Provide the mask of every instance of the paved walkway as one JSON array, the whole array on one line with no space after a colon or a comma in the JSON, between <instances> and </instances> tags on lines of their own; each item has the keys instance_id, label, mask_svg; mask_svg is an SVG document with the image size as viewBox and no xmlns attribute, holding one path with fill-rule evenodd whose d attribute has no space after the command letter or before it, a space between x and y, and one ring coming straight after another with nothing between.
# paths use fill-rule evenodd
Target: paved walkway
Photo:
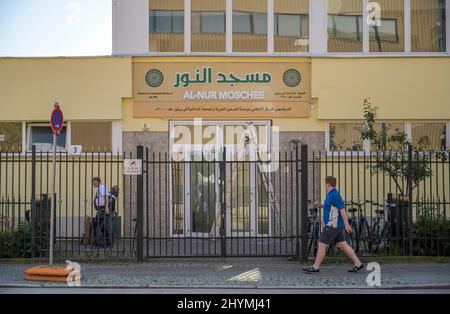
<instances>
[{"instance_id":1,"label":"paved walkway","mask_svg":"<svg viewBox=\"0 0 450 314\"><path fill-rule=\"evenodd\" d=\"M348 264L332 264L323 265L320 274L305 274L300 270L304 265L298 262L281 259L228 259L224 261L217 259L173 260L151 260L144 264L130 263L115 263L107 264L101 263L81 264L82 280L80 286L94 288L102 287L107 288L117 287L128 288L205 288L262 289L347 288L367 288L366 279L369 271L353 274L346 271L352 266ZM450 289L450 264L432 263L404 263L400 264L381 264L381 288L420 288L437 287ZM64 287L64 284L30 282L23 280L23 271L32 265L24 264L0 263L0 287L4 289L14 287Z\"/></svg>"}]
</instances>

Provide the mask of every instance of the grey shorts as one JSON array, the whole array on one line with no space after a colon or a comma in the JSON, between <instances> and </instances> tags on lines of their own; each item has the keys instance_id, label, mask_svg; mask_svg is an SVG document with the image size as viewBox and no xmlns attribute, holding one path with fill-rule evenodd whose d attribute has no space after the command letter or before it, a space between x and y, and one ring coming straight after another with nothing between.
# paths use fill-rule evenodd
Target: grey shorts
<instances>
[{"instance_id":1,"label":"grey shorts","mask_svg":"<svg viewBox=\"0 0 450 314\"><path fill-rule=\"evenodd\" d=\"M333 243L345 242L345 233L344 229L337 228L326 226L323 229L321 236L319 241L324 244L329 245Z\"/></svg>"}]
</instances>

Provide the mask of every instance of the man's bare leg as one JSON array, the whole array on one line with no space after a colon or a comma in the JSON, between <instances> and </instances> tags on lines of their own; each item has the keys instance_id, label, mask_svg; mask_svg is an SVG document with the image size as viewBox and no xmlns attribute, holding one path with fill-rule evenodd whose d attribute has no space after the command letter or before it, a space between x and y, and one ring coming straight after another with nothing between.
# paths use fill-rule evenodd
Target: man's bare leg
<instances>
[{"instance_id":1,"label":"man's bare leg","mask_svg":"<svg viewBox=\"0 0 450 314\"><path fill-rule=\"evenodd\" d=\"M345 242L340 242L336 244L336 247L342 250L353 262L355 266L358 266L362 264L355 252L347 243L347 242L343 241Z\"/></svg>"},{"instance_id":2,"label":"man's bare leg","mask_svg":"<svg viewBox=\"0 0 450 314\"><path fill-rule=\"evenodd\" d=\"M318 250L316 256L315 262L313 266L315 269L319 269L321 264L324 259L325 258L328 245L327 245L323 243L319 242Z\"/></svg>"}]
</instances>

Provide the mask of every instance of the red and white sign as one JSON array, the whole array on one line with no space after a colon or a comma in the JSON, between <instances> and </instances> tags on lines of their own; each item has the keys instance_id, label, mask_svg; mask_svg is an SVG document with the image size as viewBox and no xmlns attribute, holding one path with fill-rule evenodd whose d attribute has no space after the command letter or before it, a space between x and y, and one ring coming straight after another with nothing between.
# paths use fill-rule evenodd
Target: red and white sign
<instances>
[{"instance_id":1,"label":"red and white sign","mask_svg":"<svg viewBox=\"0 0 450 314\"><path fill-rule=\"evenodd\" d=\"M142 175L142 160L140 159L124 159L124 174L127 175Z\"/></svg>"},{"instance_id":2,"label":"red and white sign","mask_svg":"<svg viewBox=\"0 0 450 314\"><path fill-rule=\"evenodd\" d=\"M61 132L63 128L64 122L63 114L60 108L58 103L55 103L54 108L51 115L51 127L54 133L54 134L59 135Z\"/></svg>"}]
</instances>

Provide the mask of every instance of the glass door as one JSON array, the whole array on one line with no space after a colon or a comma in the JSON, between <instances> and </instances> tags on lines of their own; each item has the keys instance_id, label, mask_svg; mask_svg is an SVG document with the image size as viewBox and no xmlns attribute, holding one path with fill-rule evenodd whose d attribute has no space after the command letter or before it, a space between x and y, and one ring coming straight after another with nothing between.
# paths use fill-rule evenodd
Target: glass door
<instances>
[{"instance_id":1,"label":"glass door","mask_svg":"<svg viewBox=\"0 0 450 314\"><path fill-rule=\"evenodd\" d=\"M188 219L188 225L187 230L191 236L198 237L202 237L215 236L217 210L220 210L217 197L218 189L218 168L216 165L215 158L205 158L204 152L193 152L190 159L186 184L188 188L187 211L185 214Z\"/></svg>"},{"instance_id":2,"label":"glass door","mask_svg":"<svg viewBox=\"0 0 450 314\"><path fill-rule=\"evenodd\" d=\"M171 232L173 236L211 237L216 238L220 237L221 219L220 189L219 182L221 161L224 147L226 151L225 173L226 177L225 186L225 200L226 204L225 227L226 236L241 237L265 236L270 232L270 207L266 189L266 181L261 182L258 163L257 154L251 146L247 144L248 139L245 135L248 126L256 126L258 141L268 145L270 122L260 122L250 123L242 121L207 121L200 125L195 121L171 122L171 153L183 157L183 162L175 163L172 169L172 185Z\"/></svg>"},{"instance_id":3,"label":"glass door","mask_svg":"<svg viewBox=\"0 0 450 314\"><path fill-rule=\"evenodd\" d=\"M227 235L234 237L246 237L255 236L256 232L256 175L256 163L250 151L246 151L235 154L233 150L229 155L230 160L226 165L226 196L227 210L226 214L227 224Z\"/></svg>"}]
</instances>

